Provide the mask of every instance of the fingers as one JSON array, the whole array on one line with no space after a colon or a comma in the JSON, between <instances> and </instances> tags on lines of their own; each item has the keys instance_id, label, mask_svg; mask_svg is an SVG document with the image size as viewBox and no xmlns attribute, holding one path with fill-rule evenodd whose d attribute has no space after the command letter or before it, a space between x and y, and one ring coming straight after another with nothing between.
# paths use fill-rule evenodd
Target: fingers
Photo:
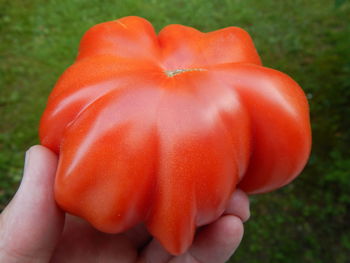
<instances>
[{"instance_id":1,"label":"fingers","mask_svg":"<svg viewBox=\"0 0 350 263\"><path fill-rule=\"evenodd\" d=\"M154 239L144 250L139 262L150 262L161 263L165 262L178 263L212 263L226 262L235 251L240 243L244 233L243 222L247 221L250 217L249 202L248 196L243 191L238 189L233 194L229 202L223 216L213 223L202 228L198 231L193 244L189 250L182 255L175 257L171 255L162 247L158 241Z\"/></svg>"},{"instance_id":2,"label":"fingers","mask_svg":"<svg viewBox=\"0 0 350 263\"><path fill-rule=\"evenodd\" d=\"M124 234L133 244L135 248L141 249L151 240L151 236L147 230L144 224L140 224L136 226L125 232Z\"/></svg>"},{"instance_id":3,"label":"fingers","mask_svg":"<svg viewBox=\"0 0 350 263\"><path fill-rule=\"evenodd\" d=\"M169 261L172 263L199 263L197 262L206 263L223 263L227 261L237 248L240 243L243 236L243 225L241 219L235 216L229 215L225 215L213 223L203 228L198 234L191 248L184 254Z\"/></svg>"},{"instance_id":4,"label":"fingers","mask_svg":"<svg viewBox=\"0 0 350 263\"><path fill-rule=\"evenodd\" d=\"M249 202L248 196L241 190L237 189L233 194L229 201L223 216L213 223L205 227L198 233L192 246L188 252L178 257L173 258L170 262L173 263L196 263L200 262L207 263L215 263L226 262L236 250L240 243L244 233L243 222L247 221L250 217Z\"/></svg>"},{"instance_id":5,"label":"fingers","mask_svg":"<svg viewBox=\"0 0 350 263\"><path fill-rule=\"evenodd\" d=\"M231 198L228 203L227 207L224 213L224 214L228 214L237 216L243 221L241 222L245 222L249 219L250 215L250 209L248 196L242 190L238 189L233 193L233 194Z\"/></svg>"},{"instance_id":6,"label":"fingers","mask_svg":"<svg viewBox=\"0 0 350 263\"><path fill-rule=\"evenodd\" d=\"M145 263L149 262L156 263L164 263L169 262L169 261L173 256L168 253L159 242L155 239L153 239L142 252L140 258L137 262L140 263Z\"/></svg>"},{"instance_id":7,"label":"fingers","mask_svg":"<svg viewBox=\"0 0 350 263\"><path fill-rule=\"evenodd\" d=\"M53 189L54 180L57 164L57 159L56 155L46 148L42 146L34 146L27 151L23 178L20 186L14 198L0 216L0 221L1 225L0 232L0 262L47 262L58 240L63 228L64 218L64 213L55 205Z\"/></svg>"}]
</instances>

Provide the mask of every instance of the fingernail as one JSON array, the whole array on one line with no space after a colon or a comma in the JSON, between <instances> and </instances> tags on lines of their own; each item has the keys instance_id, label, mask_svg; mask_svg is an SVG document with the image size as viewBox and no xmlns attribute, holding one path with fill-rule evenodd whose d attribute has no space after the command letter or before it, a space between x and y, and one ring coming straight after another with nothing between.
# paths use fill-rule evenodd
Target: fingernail
<instances>
[{"instance_id":1,"label":"fingernail","mask_svg":"<svg viewBox=\"0 0 350 263\"><path fill-rule=\"evenodd\" d=\"M25 156L24 171L24 175L27 169L28 169L29 165L30 156L31 148L30 148L26 151Z\"/></svg>"}]
</instances>

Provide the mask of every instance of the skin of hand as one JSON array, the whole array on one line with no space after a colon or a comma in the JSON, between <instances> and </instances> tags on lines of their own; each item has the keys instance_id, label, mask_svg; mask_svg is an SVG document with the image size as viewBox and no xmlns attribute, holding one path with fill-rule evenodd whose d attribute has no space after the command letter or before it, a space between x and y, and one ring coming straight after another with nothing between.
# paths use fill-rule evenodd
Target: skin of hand
<instances>
[{"instance_id":1,"label":"skin of hand","mask_svg":"<svg viewBox=\"0 0 350 263\"><path fill-rule=\"evenodd\" d=\"M33 146L27 151L23 178L20 186L16 194L9 204L0 215L0 262L15 263L78 262L92 263L99 262L103 263L116 262L148 262L161 263L166 262L175 263L179 262L186 263L218 263L227 261L237 248L243 236L243 224L250 216L248 196L242 191L237 189L233 194L223 215L217 220L211 224L198 229L195 239L190 249L183 254L175 257L166 252L159 242L151 237L142 224L137 226L122 234L108 234L97 231L82 219L64 213L56 204L54 198L54 181L58 157L48 149L42 146Z\"/></svg>"}]
</instances>

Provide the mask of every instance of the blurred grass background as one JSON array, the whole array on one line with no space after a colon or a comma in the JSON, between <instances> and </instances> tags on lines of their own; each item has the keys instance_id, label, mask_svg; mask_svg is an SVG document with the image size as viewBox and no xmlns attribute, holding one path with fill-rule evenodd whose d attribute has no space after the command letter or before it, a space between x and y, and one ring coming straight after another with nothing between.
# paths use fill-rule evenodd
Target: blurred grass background
<instances>
[{"instance_id":1,"label":"blurred grass background","mask_svg":"<svg viewBox=\"0 0 350 263\"><path fill-rule=\"evenodd\" d=\"M242 243L236 254L232 257L231 262L314 262L327 262L344 263L350 261L350 150L350 2L342 0L290 0L280 1L258 0L224 0L220 1L180 0L169 1L153 0L144 1L58 0L0 0L0 211L13 195L21 178L24 153L29 146L38 143L37 129L39 119L51 89L59 76L74 60L80 38L86 30L94 24L130 15L137 15L149 19L158 30L167 24L178 23L195 27L203 31L209 31L232 25L244 28L251 34L265 66L271 67L289 74L303 87L309 98L313 130L313 151L308 165L302 175L291 185L272 193L251 197L252 218L246 225L246 232Z\"/></svg>"}]
</instances>

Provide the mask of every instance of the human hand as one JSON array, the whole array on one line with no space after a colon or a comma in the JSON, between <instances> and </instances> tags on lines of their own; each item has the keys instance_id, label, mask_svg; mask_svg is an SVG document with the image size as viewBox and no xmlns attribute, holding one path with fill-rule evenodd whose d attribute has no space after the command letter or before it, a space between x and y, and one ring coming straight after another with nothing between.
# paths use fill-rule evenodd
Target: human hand
<instances>
[{"instance_id":1,"label":"human hand","mask_svg":"<svg viewBox=\"0 0 350 263\"><path fill-rule=\"evenodd\" d=\"M238 246L243 236L243 222L249 218L249 201L245 193L240 190L236 191L232 196L225 212L220 218L211 224L198 229L194 242L188 251L181 255L175 257L166 252L159 242L151 237L142 224L137 226L122 234L108 234L97 231L82 219L64 213L55 203L53 190L54 180L57 164L57 156L45 147L41 146L34 146L27 151L24 174L21 184L15 196L0 216L0 262L13 263L30 263L63 262L78 263L101 262L105 263L114 262L169 262L218 263L227 261Z\"/></svg>"}]
</instances>

